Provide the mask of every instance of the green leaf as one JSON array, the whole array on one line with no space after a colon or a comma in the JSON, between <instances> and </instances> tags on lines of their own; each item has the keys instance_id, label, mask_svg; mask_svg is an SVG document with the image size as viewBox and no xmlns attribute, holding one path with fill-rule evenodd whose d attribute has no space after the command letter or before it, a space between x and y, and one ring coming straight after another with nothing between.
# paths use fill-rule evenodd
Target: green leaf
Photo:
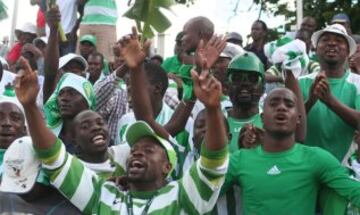
<instances>
[{"instance_id":1,"label":"green leaf","mask_svg":"<svg viewBox=\"0 0 360 215\"><path fill-rule=\"evenodd\" d=\"M134 4L124 15L125 17L136 20L138 31L143 33L144 38L151 38L155 36L153 29L154 29L158 32L163 32L171 26L171 22L167 18L160 10L160 8L166 9L170 9L171 6L175 3L174 0L135 0Z\"/></svg>"}]
</instances>

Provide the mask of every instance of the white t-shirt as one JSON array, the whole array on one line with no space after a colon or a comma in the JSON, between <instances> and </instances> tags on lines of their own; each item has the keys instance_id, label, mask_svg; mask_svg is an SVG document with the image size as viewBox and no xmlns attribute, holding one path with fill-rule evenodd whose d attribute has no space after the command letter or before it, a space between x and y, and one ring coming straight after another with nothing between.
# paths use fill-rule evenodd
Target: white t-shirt
<instances>
[{"instance_id":1,"label":"white t-shirt","mask_svg":"<svg viewBox=\"0 0 360 215\"><path fill-rule=\"evenodd\" d=\"M14 80L15 80L16 74L10 72L6 70L3 70L3 74L1 79L0 82L0 95L3 95L5 88L5 86L9 84L13 84Z\"/></svg>"},{"instance_id":2,"label":"white t-shirt","mask_svg":"<svg viewBox=\"0 0 360 215\"><path fill-rule=\"evenodd\" d=\"M61 21L63 28L65 34L66 34L70 33L73 29L76 23L77 19L77 14L78 0L56 0L56 4L58 5L60 13L61 13ZM50 32L48 25L46 27L46 35L49 36L49 30Z\"/></svg>"}]
</instances>

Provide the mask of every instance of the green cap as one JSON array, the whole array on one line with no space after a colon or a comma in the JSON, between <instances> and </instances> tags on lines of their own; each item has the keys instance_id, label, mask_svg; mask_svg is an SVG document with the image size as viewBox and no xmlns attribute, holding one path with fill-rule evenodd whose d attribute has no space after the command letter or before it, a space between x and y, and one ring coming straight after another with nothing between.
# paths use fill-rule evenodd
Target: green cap
<instances>
[{"instance_id":1,"label":"green cap","mask_svg":"<svg viewBox=\"0 0 360 215\"><path fill-rule=\"evenodd\" d=\"M97 41L96 37L90 34L85 34L87 35L83 35L80 39L80 43L84 42L88 42L92 44L94 46L96 46Z\"/></svg>"},{"instance_id":2,"label":"green cap","mask_svg":"<svg viewBox=\"0 0 360 215\"><path fill-rule=\"evenodd\" d=\"M261 77L264 77L264 66L262 62L260 60L254 53L250 52L245 52L244 54L236 56L236 57L231 60L228 66L227 71L227 73L228 77L231 73L236 72L254 72L258 73Z\"/></svg>"},{"instance_id":3,"label":"green cap","mask_svg":"<svg viewBox=\"0 0 360 215\"><path fill-rule=\"evenodd\" d=\"M126 135L126 140L127 142L130 146L131 147L141 139L141 138L146 137L152 137L156 139L165 150L167 155L168 159L172 166L170 172L169 171L168 176L171 174L175 167L177 163L177 157L175 149L173 147L169 141L157 135L155 132L146 122L142 121L137 121L131 125L127 130Z\"/></svg>"}]
</instances>

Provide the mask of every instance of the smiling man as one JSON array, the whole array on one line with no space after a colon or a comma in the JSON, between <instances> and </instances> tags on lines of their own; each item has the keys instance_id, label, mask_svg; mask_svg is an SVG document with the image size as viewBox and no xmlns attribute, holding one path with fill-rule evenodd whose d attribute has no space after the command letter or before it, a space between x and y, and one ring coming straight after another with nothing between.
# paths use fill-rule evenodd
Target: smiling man
<instances>
[{"instance_id":1,"label":"smiling man","mask_svg":"<svg viewBox=\"0 0 360 215\"><path fill-rule=\"evenodd\" d=\"M305 144L313 146L318 146L330 152L340 161L342 161L348 150L351 143L354 132L358 125L360 114L358 111L360 108L360 90L359 86L360 80L360 76L350 72L346 65L347 60L356 50L356 46L355 42L347 33L345 28L339 24L333 24L320 31L315 32L312 37L312 42L316 50L321 68L319 73L311 74L300 79L299 83L303 94L307 113L308 113L307 135L305 140Z\"/></svg>"}]
</instances>

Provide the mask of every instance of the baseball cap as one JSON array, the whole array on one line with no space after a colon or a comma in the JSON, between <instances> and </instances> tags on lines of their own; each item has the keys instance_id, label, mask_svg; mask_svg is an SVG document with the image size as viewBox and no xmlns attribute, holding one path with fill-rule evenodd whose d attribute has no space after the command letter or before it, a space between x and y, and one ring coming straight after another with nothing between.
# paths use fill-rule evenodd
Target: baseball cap
<instances>
[{"instance_id":1,"label":"baseball cap","mask_svg":"<svg viewBox=\"0 0 360 215\"><path fill-rule=\"evenodd\" d=\"M35 152L32 145L32 139L28 136L24 136L26 137L19 138L14 141L5 152L3 160L3 170L1 183L0 188L0 192L21 193L26 193L30 191L33 187L36 182L38 176L40 172L41 164L40 160L36 156Z\"/></svg>"},{"instance_id":2,"label":"baseball cap","mask_svg":"<svg viewBox=\"0 0 360 215\"><path fill-rule=\"evenodd\" d=\"M37 29L35 25L31 23L27 22L28 23L24 23L21 27L15 29L15 33L18 38L19 33L26 33L37 34Z\"/></svg>"},{"instance_id":3,"label":"baseball cap","mask_svg":"<svg viewBox=\"0 0 360 215\"><path fill-rule=\"evenodd\" d=\"M239 33L235 32L231 32L227 34L226 37L226 41L232 40L236 40L243 41L242 37Z\"/></svg>"},{"instance_id":4,"label":"baseball cap","mask_svg":"<svg viewBox=\"0 0 360 215\"><path fill-rule=\"evenodd\" d=\"M177 157L176 152L173 147L169 141L157 135L155 132L146 122L142 121L137 121L130 126L129 127L126 132L126 140L130 146L131 147L141 139L141 138L146 137L152 137L156 139L160 145L164 148L167 155L168 159L172 166L170 171L168 175L170 175L173 170L175 169L177 162Z\"/></svg>"},{"instance_id":5,"label":"baseball cap","mask_svg":"<svg viewBox=\"0 0 360 215\"><path fill-rule=\"evenodd\" d=\"M343 13L339 13L335 15L334 15L331 21L331 24L340 23L349 23L350 21L349 16L347 14Z\"/></svg>"},{"instance_id":6,"label":"baseball cap","mask_svg":"<svg viewBox=\"0 0 360 215\"><path fill-rule=\"evenodd\" d=\"M234 44L228 43L227 42L226 46L219 56L220 57L229 58L231 59L238 55L239 55L244 53L244 50L239 46Z\"/></svg>"},{"instance_id":7,"label":"baseball cap","mask_svg":"<svg viewBox=\"0 0 360 215\"><path fill-rule=\"evenodd\" d=\"M331 33L343 36L347 41L348 42L349 50L349 56L354 54L356 51L357 46L354 40L351 36L349 36L345 28L345 27L340 24L333 24L326 27L325 28L314 33L313 34L311 38L312 43L315 48L317 47L317 44L320 37L325 33Z\"/></svg>"},{"instance_id":8,"label":"baseball cap","mask_svg":"<svg viewBox=\"0 0 360 215\"><path fill-rule=\"evenodd\" d=\"M83 35L80 39L80 43L84 42L88 42L92 44L94 46L96 46L97 41L96 37L90 34L85 34L87 35Z\"/></svg>"},{"instance_id":9,"label":"baseball cap","mask_svg":"<svg viewBox=\"0 0 360 215\"><path fill-rule=\"evenodd\" d=\"M59 60L59 69L63 68L66 64L73 60L80 62L84 67L86 71L88 67L88 64L86 60L81 56L73 53L69 53L69 54L62 56Z\"/></svg>"}]
</instances>

